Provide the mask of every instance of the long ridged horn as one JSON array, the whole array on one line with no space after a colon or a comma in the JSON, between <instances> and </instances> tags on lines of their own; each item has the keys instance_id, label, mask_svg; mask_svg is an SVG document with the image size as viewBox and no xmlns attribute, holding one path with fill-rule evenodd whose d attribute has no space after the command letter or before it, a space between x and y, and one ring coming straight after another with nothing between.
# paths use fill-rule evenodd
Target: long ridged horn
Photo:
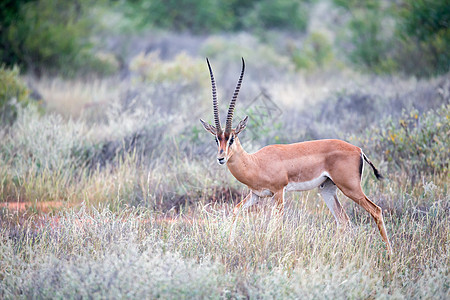
<instances>
[{"instance_id":1,"label":"long ridged horn","mask_svg":"<svg viewBox=\"0 0 450 300\"><path fill-rule=\"evenodd\" d=\"M223 131L222 130L220 123L218 106L216 89L215 80L214 78L212 69L209 62L208 58L206 58L210 74L211 79L212 91L213 104L214 116L215 124L217 132L217 134L219 134Z\"/></svg>"},{"instance_id":2,"label":"long ridged horn","mask_svg":"<svg viewBox=\"0 0 450 300\"><path fill-rule=\"evenodd\" d=\"M232 122L235 105L242 82L243 77L245 69L245 63L243 57L242 60L242 68L240 76L232 98L230 102L230 103L227 116L225 132L229 133L231 132Z\"/></svg>"}]
</instances>

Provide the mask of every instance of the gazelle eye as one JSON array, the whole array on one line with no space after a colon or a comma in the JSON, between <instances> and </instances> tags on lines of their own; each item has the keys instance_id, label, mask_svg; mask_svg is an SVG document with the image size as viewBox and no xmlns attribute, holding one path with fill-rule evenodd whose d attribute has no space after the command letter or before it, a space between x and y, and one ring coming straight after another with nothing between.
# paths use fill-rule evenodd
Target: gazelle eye
<instances>
[{"instance_id":1,"label":"gazelle eye","mask_svg":"<svg viewBox=\"0 0 450 300\"><path fill-rule=\"evenodd\" d=\"M219 145L219 143L217 137L215 139L217 145Z\"/></svg>"},{"instance_id":2,"label":"gazelle eye","mask_svg":"<svg viewBox=\"0 0 450 300\"><path fill-rule=\"evenodd\" d=\"M232 136L229 141L229 145L231 146L233 144L234 140L234 136Z\"/></svg>"}]
</instances>

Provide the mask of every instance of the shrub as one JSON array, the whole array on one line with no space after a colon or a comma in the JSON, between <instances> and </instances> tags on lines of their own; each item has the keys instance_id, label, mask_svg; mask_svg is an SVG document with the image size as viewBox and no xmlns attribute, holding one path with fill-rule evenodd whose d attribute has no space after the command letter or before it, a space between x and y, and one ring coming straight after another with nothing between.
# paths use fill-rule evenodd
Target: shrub
<instances>
[{"instance_id":1,"label":"shrub","mask_svg":"<svg viewBox=\"0 0 450 300\"><path fill-rule=\"evenodd\" d=\"M290 45L288 46L291 57L297 69L311 69L324 67L328 63L333 59L333 52L332 45L325 35L321 33L317 32L313 32L305 41L301 49L299 49L294 45Z\"/></svg>"},{"instance_id":2,"label":"shrub","mask_svg":"<svg viewBox=\"0 0 450 300\"><path fill-rule=\"evenodd\" d=\"M220 31L239 30L245 29L254 31L255 30L273 29L304 30L306 27L308 19L308 11L305 6L310 1L294 1L290 0L274 1L267 0L225 1L210 0L166 1L139 0L124 4L123 10L127 11L130 18L139 19L141 26L151 26L179 31L189 31L197 33L207 33Z\"/></svg>"},{"instance_id":3,"label":"shrub","mask_svg":"<svg viewBox=\"0 0 450 300\"><path fill-rule=\"evenodd\" d=\"M450 54L448 50L450 47L450 30L448 22L450 18L450 7L446 1L434 0L423 0L417 1L409 0L405 0L398 13L398 18L397 35L401 40L400 49L398 59L402 64L404 71L420 76L427 75L442 74L449 71L450 63Z\"/></svg>"},{"instance_id":4,"label":"shrub","mask_svg":"<svg viewBox=\"0 0 450 300\"><path fill-rule=\"evenodd\" d=\"M207 77L207 72L205 72L205 62L199 59L195 59L184 53L180 53L172 61L163 61L160 57L158 52L151 52L146 54L141 53L134 57L130 64L130 69L138 74L142 80L153 82L191 82L199 77L203 80L199 82L208 82Z\"/></svg>"},{"instance_id":5,"label":"shrub","mask_svg":"<svg viewBox=\"0 0 450 300\"><path fill-rule=\"evenodd\" d=\"M82 123L73 121L65 122L61 116L56 114L40 116L35 106L30 106L19 110L17 120L3 140L0 150L0 154L4 161L7 161L13 165L17 174L22 174L26 172L30 169L36 170L36 175L44 170L57 170L69 169L79 163L81 158L79 155L80 151L87 143L85 136L86 132Z\"/></svg>"},{"instance_id":6,"label":"shrub","mask_svg":"<svg viewBox=\"0 0 450 300\"><path fill-rule=\"evenodd\" d=\"M251 67L246 69L246 87L250 79L257 81L267 80L273 78L279 78L281 73L287 73L293 69L289 57L280 54L275 47L263 42L254 35L246 33L241 33L232 38L225 36L214 36L207 39L204 43L200 51L205 56L211 59L215 70L226 70L235 64L240 62L241 57L244 57L246 65ZM232 81L234 84L237 75L233 72L232 77ZM221 76L220 82L227 82ZM217 79L219 79L219 74L216 74ZM230 72L223 72L226 74Z\"/></svg>"},{"instance_id":7,"label":"shrub","mask_svg":"<svg viewBox=\"0 0 450 300\"><path fill-rule=\"evenodd\" d=\"M369 148L371 153L378 153L395 169L399 169L413 177L426 174L443 173L448 172L448 157L450 157L449 145L450 127L450 105L445 104L438 109L429 111L421 115L415 108L410 111L403 111L402 117L397 122L389 118L379 127L368 131L365 139L362 144Z\"/></svg>"},{"instance_id":8,"label":"shrub","mask_svg":"<svg viewBox=\"0 0 450 300\"><path fill-rule=\"evenodd\" d=\"M189 30L195 32L208 32L220 29L230 29L234 21L234 16L230 14L230 11L226 10L221 1L209 0L197 0L179 1L175 0L163 1L142 0L126 4L130 7L131 17L136 17L140 19L142 25L150 25L161 28L165 28L180 31Z\"/></svg>"},{"instance_id":9,"label":"shrub","mask_svg":"<svg viewBox=\"0 0 450 300\"><path fill-rule=\"evenodd\" d=\"M394 71L400 71L419 76L431 76L448 72L450 65L450 55L448 49L450 45L450 29L447 21L450 17L450 7L445 1L433 0L405 0L398 4L387 4L380 0L350 1L334 0L334 3L348 12L346 26L349 32L349 36L345 41L345 47L350 49L348 56L353 63L376 72L388 73Z\"/></svg>"},{"instance_id":10,"label":"shrub","mask_svg":"<svg viewBox=\"0 0 450 300\"><path fill-rule=\"evenodd\" d=\"M95 26L95 19L91 15L94 2L90 0L84 0L75 2L58 0L38 0L16 5L15 14L9 19L0 21L0 38L1 44L0 59L8 65L17 64L36 73L61 71L65 75L74 75L81 71L97 71L101 73L106 73L112 71L107 62L99 59L93 54L93 44L91 39Z\"/></svg>"},{"instance_id":11,"label":"shrub","mask_svg":"<svg viewBox=\"0 0 450 300\"><path fill-rule=\"evenodd\" d=\"M304 6L304 1L279 0L279 1L264 0L260 1L255 1L253 6L244 17L242 22L247 29L277 29L300 30L305 30L308 22L308 17L307 10Z\"/></svg>"},{"instance_id":12,"label":"shrub","mask_svg":"<svg viewBox=\"0 0 450 300\"><path fill-rule=\"evenodd\" d=\"M0 67L0 123L12 123L16 119L17 115L17 105L25 105L28 101L28 96L30 92L25 84L21 80L19 77L19 69L16 65L12 69L6 68L3 64Z\"/></svg>"},{"instance_id":13,"label":"shrub","mask_svg":"<svg viewBox=\"0 0 450 300\"><path fill-rule=\"evenodd\" d=\"M11 26L15 23L23 21L23 14L21 14L21 9L25 3L32 1L30 0L6 0L0 2L0 61L5 62L12 66L21 62L19 58L11 47L10 42L9 30Z\"/></svg>"},{"instance_id":14,"label":"shrub","mask_svg":"<svg viewBox=\"0 0 450 300\"><path fill-rule=\"evenodd\" d=\"M381 1L377 0L353 1L348 2L339 0L334 0L334 3L341 7L349 13L349 20L346 25L349 33L344 42L348 44L346 51L350 61L359 66L362 66L376 72L390 72L396 69L395 63L391 57L392 41L392 35L386 35L386 32L391 32L392 28L387 28L390 24L390 11L386 8L382 6Z\"/></svg>"}]
</instances>

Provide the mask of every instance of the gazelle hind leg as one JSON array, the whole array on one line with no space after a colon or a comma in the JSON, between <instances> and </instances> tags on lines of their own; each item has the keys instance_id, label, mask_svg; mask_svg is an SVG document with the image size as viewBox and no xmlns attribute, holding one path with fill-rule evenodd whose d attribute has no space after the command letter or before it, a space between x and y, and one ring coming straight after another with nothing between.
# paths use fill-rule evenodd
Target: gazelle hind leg
<instances>
[{"instance_id":1,"label":"gazelle hind leg","mask_svg":"<svg viewBox=\"0 0 450 300\"><path fill-rule=\"evenodd\" d=\"M349 218L345 211L342 207L337 197L337 187L331 179L327 179L326 181L319 186L318 190L324 201L332 213L335 219L338 226L342 230L346 228L350 223Z\"/></svg>"},{"instance_id":2,"label":"gazelle hind leg","mask_svg":"<svg viewBox=\"0 0 450 300\"><path fill-rule=\"evenodd\" d=\"M358 181L358 185L353 187L348 185L341 185L336 183L339 189L348 197L364 208L372 216L376 223L381 235L382 239L386 243L389 254L391 255L393 254L390 242L388 237L383 218L382 209L374 203L365 195Z\"/></svg>"}]
</instances>

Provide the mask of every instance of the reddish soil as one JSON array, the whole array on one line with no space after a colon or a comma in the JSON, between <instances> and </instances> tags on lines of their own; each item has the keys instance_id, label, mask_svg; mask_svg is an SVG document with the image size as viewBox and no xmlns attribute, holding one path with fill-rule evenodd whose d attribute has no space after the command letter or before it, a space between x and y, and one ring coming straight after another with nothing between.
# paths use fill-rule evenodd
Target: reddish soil
<instances>
[{"instance_id":1,"label":"reddish soil","mask_svg":"<svg viewBox=\"0 0 450 300\"><path fill-rule=\"evenodd\" d=\"M70 206L66 203L61 201L47 201L45 202L4 202L0 203L0 208L6 208L11 211L13 211L22 212L30 209L34 209L40 212L48 213L57 209L58 209Z\"/></svg>"}]
</instances>

